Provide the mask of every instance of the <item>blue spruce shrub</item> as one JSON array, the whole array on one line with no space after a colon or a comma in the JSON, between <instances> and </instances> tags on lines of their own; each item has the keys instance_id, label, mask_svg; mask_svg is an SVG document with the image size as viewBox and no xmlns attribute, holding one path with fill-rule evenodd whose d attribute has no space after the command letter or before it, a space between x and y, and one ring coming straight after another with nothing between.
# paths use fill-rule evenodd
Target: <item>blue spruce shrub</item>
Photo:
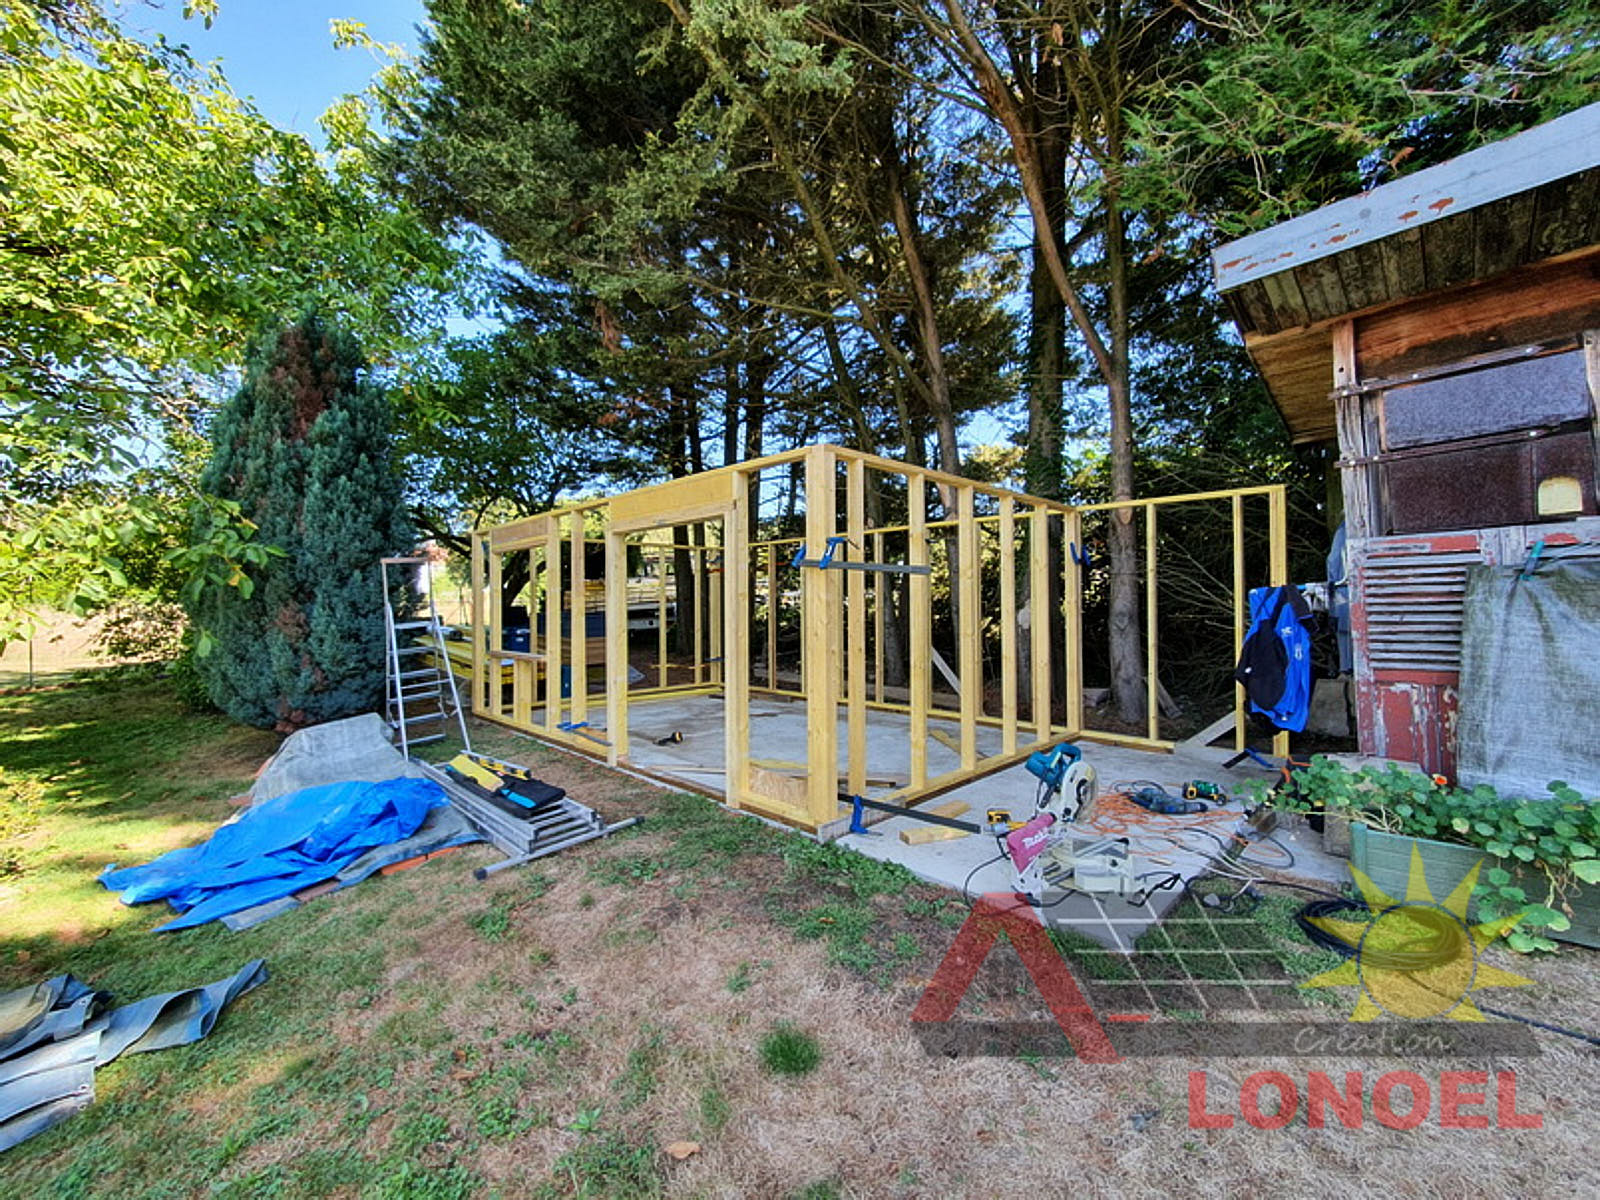
<instances>
[{"instance_id":1,"label":"blue spruce shrub","mask_svg":"<svg viewBox=\"0 0 1600 1200\"><path fill-rule=\"evenodd\" d=\"M213 651L195 662L215 705L242 722L285 731L378 708L383 700L385 647L378 559L407 551L415 541L390 447L388 402L382 390L368 379L367 365L354 338L314 313L258 344L249 358L243 385L217 415L211 433L213 455L201 479L204 491L239 504L244 515L257 524L256 539L284 552L251 573L253 588L212 587L192 606L191 619L215 639Z\"/></svg>"}]
</instances>

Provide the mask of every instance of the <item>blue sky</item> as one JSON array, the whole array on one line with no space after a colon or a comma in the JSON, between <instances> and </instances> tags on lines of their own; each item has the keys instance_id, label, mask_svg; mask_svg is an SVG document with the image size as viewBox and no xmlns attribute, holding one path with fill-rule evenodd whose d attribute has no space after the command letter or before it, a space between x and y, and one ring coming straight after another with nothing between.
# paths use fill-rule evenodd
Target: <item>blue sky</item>
<instances>
[{"instance_id":1,"label":"blue sky","mask_svg":"<svg viewBox=\"0 0 1600 1200\"><path fill-rule=\"evenodd\" d=\"M221 0L220 12L208 30L201 20L183 18L183 0L125 0L119 10L128 29L142 34L164 34L170 41L187 45L192 55L201 62L219 62L235 93L250 97L263 115L277 125L306 135L319 147L324 143L317 119L338 96L364 89L378 65L366 51L334 49L329 23L336 18L361 21L375 41L399 44L415 52L418 42L417 26L425 19L424 0ZM968 446L1005 440L1012 414L979 413L973 419L962 439ZM490 327L486 321L455 319L449 329L455 335L481 332Z\"/></svg>"},{"instance_id":2,"label":"blue sky","mask_svg":"<svg viewBox=\"0 0 1600 1200\"><path fill-rule=\"evenodd\" d=\"M336 97L364 88L378 64L364 51L334 49L328 23L334 18L362 21L376 41L399 43L415 51L417 43L416 27L424 18L423 0L224 0L210 30L198 19L184 20L182 0L137 0L120 8L126 25L135 31L165 34L170 42L187 44L194 57L203 62L219 61L235 92L252 98L261 112L276 125L308 135L319 146L323 143L316 120Z\"/></svg>"}]
</instances>

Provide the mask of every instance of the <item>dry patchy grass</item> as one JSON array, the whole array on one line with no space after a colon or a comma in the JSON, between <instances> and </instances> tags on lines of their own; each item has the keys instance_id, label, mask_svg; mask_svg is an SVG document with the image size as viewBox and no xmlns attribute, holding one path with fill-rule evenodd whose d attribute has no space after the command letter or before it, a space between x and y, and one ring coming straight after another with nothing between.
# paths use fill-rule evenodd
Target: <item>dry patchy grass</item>
<instances>
[{"instance_id":1,"label":"dry patchy grass","mask_svg":"<svg viewBox=\"0 0 1600 1200\"><path fill-rule=\"evenodd\" d=\"M1543 1034L1537 1060L1438 1064L1369 1060L1079 1062L930 1058L913 1035L908 1014L951 940L959 902L866 863L485 726L476 736L485 751L526 763L610 816L645 815L641 829L475 883L469 868L495 856L480 847L335 895L241 935L209 928L161 938L146 932L158 915L137 910L92 943L0 941L0 985L13 986L67 968L128 995L217 977L257 953L268 958L274 979L238 1004L208 1041L102 1070L99 1101L90 1111L0 1159L0 1189L15 1195L415 1196L924 1197L1040 1195L1292 1195L1373 1191L1411 1196L1584 1194L1596 1190L1589 1143L1600 1078L1592 1050ZM1518 1070L1520 1107L1545 1113L1544 1131L1321 1129L1197 1131L1187 1127L1188 1072L1205 1068L1217 1106L1254 1070L1345 1072L1416 1068L1436 1077L1439 1067ZM1593 954L1569 951L1550 961L1514 964L1539 980L1503 1003L1568 1024L1597 1029ZM984 967L962 1013L991 1020L1048 1019L1014 953L1002 947ZM814 1071L789 1078L763 1068L760 1042L780 1021L816 1040L822 1055ZM115 808L77 832L117 843L142 812ZM203 825L219 810L190 787L191 820ZM168 765L150 767L149 793L165 795ZM679 1161L664 1148L680 1141L700 1147Z\"/></svg>"}]
</instances>

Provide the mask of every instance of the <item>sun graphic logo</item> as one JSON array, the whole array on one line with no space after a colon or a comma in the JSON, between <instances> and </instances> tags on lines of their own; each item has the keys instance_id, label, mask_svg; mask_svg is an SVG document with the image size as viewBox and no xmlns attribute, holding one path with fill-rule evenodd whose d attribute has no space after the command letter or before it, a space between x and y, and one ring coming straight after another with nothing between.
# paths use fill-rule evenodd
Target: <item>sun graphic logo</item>
<instances>
[{"instance_id":1,"label":"sun graphic logo","mask_svg":"<svg viewBox=\"0 0 1600 1200\"><path fill-rule=\"evenodd\" d=\"M1482 952L1492 941L1522 918L1520 914L1474 925L1467 923L1468 906L1482 863L1481 858L1443 901L1435 901L1428 887L1420 853L1413 847L1404 900L1391 898L1364 873L1352 865L1351 874L1366 904L1365 919L1345 919L1329 916L1309 917L1310 922L1348 946L1353 954L1338 967L1307 980L1302 987L1358 986L1361 992L1350 1020L1357 1022L1371 1021L1383 1012L1410 1019L1486 1020L1471 998L1475 989L1526 986L1533 981L1484 962Z\"/></svg>"}]
</instances>

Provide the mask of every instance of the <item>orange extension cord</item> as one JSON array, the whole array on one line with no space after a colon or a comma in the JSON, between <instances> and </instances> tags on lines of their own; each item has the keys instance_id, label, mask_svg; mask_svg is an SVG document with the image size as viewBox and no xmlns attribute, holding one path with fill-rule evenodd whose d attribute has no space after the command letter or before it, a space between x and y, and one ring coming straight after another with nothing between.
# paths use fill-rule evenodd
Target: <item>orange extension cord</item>
<instances>
[{"instance_id":1,"label":"orange extension cord","mask_svg":"<svg viewBox=\"0 0 1600 1200\"><path fill-rule=\"evenodd\" d=\"M1180 840L1183 834L1198 832L1215 839L1225 848L1231 841L1243 848L1251 844L1234 830L1239 814L1233 811L1216 809L1194 814L1165 814L1153 812L1136 803L1127 791L1112 791L1100 794L1094 802L1090 815L1075 822L1078 827L1102 836L1127 837L1130 841L1154 837L1167 841L1175 847L1194 852L1196 848ZM1162 865L1171 865L1159 855L1143 853L1140 858Z\"/></svg>"}]
</instances>

